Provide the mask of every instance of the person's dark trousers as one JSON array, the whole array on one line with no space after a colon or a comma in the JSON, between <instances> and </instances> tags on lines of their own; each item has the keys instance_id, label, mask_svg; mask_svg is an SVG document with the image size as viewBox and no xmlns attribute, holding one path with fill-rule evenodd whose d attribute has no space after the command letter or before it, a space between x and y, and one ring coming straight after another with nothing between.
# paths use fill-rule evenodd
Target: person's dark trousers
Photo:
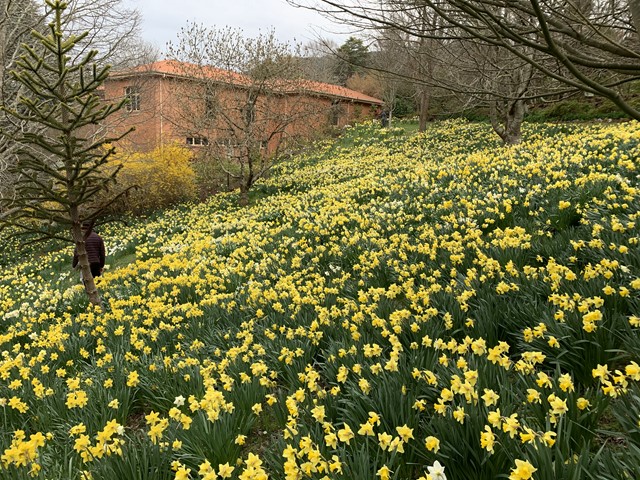
<instances>
[{"instance_id":1,"label":"person's dark trousers","mask_svg":"<svg viewBox=\"0 0 640 480\"><path fill-rule=\"evenodd\" d=\"M100 276L101 274L101 267L100 263L91 263L90 266L91 271L92 275L94 278Z\"/></svg>"}]
</instances>

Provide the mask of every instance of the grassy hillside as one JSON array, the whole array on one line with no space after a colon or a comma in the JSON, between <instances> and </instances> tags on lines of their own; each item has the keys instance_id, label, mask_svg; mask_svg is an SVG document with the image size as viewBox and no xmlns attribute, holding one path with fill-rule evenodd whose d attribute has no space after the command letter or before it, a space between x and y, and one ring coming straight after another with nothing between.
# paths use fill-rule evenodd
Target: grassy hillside
<instances>
[{"instance_id":1,"label":"grassy hillside","mask_svg":"<svg viewBox=\"0 0 640 480\"><path fill-rule=\"evenodd\" d=\"M92 311L70 266L70 249L21 258L17 246L5 242L5 266L0 272L0 478L145 479L438 479L440 465L449 480L640 478L640 169L640 126L637 122L612 125L528 126L527 142L517 147L500 147L486 125L448 122L435 125L424 135L405 137L402 130L380 130L373 125L350 129L338 143L327 143L279 168L258 186L252 207L238 210L233 195L221 195L204 204L180 207L134 225L102 227L111 265L97 283L104 297L105 312Z\"/></svg>"}]
</instances>

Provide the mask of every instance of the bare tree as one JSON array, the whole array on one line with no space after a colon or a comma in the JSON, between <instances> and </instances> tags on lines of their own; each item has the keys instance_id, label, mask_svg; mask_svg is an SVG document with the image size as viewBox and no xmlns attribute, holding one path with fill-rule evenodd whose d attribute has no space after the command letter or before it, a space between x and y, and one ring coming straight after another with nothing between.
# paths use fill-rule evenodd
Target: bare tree
<instances>
[{"instance_id":1,"label":"bare tree","mask_svg":"<svg viewBox=\"0 0 640 480\"><path fill-rule=\"evenodd\" d=\"M357 28L364 29L368 21L370 34L376 41L377 49L368 67L380 80L384 87L383 94L390 116L394 110L398 92L407 81L414 84L418 99L421 131L425 129L432 95L444 92L456 101L448 108L460 110L472 107L489 111L493 128L506 144L518 143L521 139L521 126L525 110L525 101L533 95L532 90L533 68L507 50L471 38L458 28L447 23L429 7L424 6L408 9L405 2L388 0L380 4L386 8L377 12L385 22L379 23L365 19L356 20ZM393 27L389 25L411 26L412 30Z\"/></svg>"},{"instance_id":2,"label":"bare tree","mask_svg":"<svg viewBox=\"0 0 640 480\"><path fill-rule=\"evenodd\" d=\"M140 36L140 29L142 17L140 12L127 6L125 0L69 0L66 8L64 21L67 25L71 34L89 33L77 46L74 54L79 58L85 55L90 50L97 50L96 63L105 65L109 64L114 70L148 63L151 57L157 56L155 49L143 41Z\"/></svg>"},{"instance_id":3,"label":"bare tree","mask_svg":"<svg viewBox=\"0 0 640 480\"><path fill-rule=\"evenodd\" d=\"M35 3L28 0L20 3L14 0L0 0L0 92L2 92L4 101L8 95L4 88L7 78L7 74L14 64L18 54L20 43L28 37L31 31L41 22L42 18Z\"/></svg>"},{"instance_id":4,"label":"bare tree","mask_svg":"<svg viewBox=\"0 0 640 480\"><path fill-rule=\"evenodd\" d=\"M384 91L385 89L385 85L381 77L374 72L366 70L353 76L347 81L346 87L350 89L373 97L382 99L385 95Z\"/></svg>"},{"instance_id":5,"label":"bare tree","mask_svg":"<svg viewBox=\"0 0 640 480\"><path fill-rule=\"evenodd\" d=\"M32 30L42 26L43 15L34 2L30 1L19 2L15 0L0 0L0 106L16 107L16 103L22 88L19 83L15 82L8 73L14 68L20 51L20 44L28 39ZM21 128L25 129L34 128L27 122L17 122L0 111L0 129L6 133L0 136L0 198L14 195L12 187L17 179L10 173L9 168L15 161L15 153L16 147L6 132Z\"/></svg>"},{"instance_id":6,"label":"bare tree","mask_svg":"<svg viewBox=\"0 0 640 480\"><path fill-rule=\"evenodd\" d=\"M349 0L345 1L319 0L313 7L332 17L362 27L374 25L378 28L398 29L419 38L451 39L450 30L437 29L424 32L419 24L396 21L398 13L414 16L416 11L427 7L442 19L444 28L454 28L456 33L453 38L475 41L503 49L548 77L563 84L565 92L582 91L609 99L631 118L640 119L640 112L630 101L632 93L625 86L640 79L640 2L636 0L623 0L608 2L588 0L420 0L409 2L373 2L366 0ZM305 2L290 1L297 4Z\"/></svg>"},{"instance_id":7,"label":"bare tree","mask_svg":"<svg viewBox=\"0 0 640 480\"><path fill-rule=\"evenodd\" d=\"M219 162L221 167L240 187L240 205L248 204L248 193L253 184L267 173L280 156L284 146L306 134L300 129L305 125L309 130L317 126L318 103L309 101L310 96L304 94L311 82L301 79L299 47L277 41L273 31L250 38L244 37L241 31L229 28L218 30L190 23L179 35L177 43L168 45L169 57L176 61L176 68L182 76L191 80L181 85L178 80L174 92L182 97L179 109L174 116L174 122L194 144L199 145ZM195 88L192 79L198 79Z\"/></svg>"},{"instance_id":8,"label":"bare tree","mask_svg":"<svg viewBox=\"0 0 640 480\"><path fill-rule=\"evenodd\" d=\"M431 92L423 92L435 88L446 92L455 101L448 106L452 112L472 109L488 113L494 130L505 144L517 144L522 140L521 127L526 110L526 103L538 95L536 71L526 62L506 50L471 39L456 39L439 44L437 51L423 51L420 56L427 59L428 69L421 70L421 78L424 79L420 86L423 91L422 106L429 100ZM422 42L425 38L419 38L418 43Z\"/></svg>"},{"instance_id":9,"label":"bare tree","mask_svg":"<svg viewBox=\"0 0 640 480\"><path fill-rule=\"evenodd\" d=\"M337 44L331 40L325 39L318 39L320 40L310 42L304 46L302 50L303 56L301 60L302 73L304 78L320 82L332 83L336 83L335 72L336 67L335 57L333 53L337 48Z\"/></svg>"},{"instance_id":10,"label":"bare tree","mask_svg":"<svg viewBox=\"0 0 640 480\"><path fill-rule=\"evenodd\" d=\"M401 31L385 29L377 32L377 50L369 67L379 79L382 89L382 98L384 101L388 116L388 124L392 125L399 90L403 81L406 81L407 76L411 74L411 61L412 57L409 53L405 36Z\"/></svg>"},{"instance_id":11,"label":"bare tree","mask_svg":"<svg viewBox=\"0 0 640 480\"><path fill-rule=\"evenodd\" d=\"M408 84L412 85L418 97L418 110L420 118L420 131L425 129L429 108L431 89L427 87L433 83L428 80L433 78L433 68L437 53L437 41L423 37L417 37L398 28L391 28L385 25L379 25L373 21L363 20L354 22L357 27L362 30L368 30L377 48L372 56L373 60L368 66L369 70L374 72L385 86L384 97L391 115L394 111L397 91ZM431 31L435 28L433 24L437 17L427 8L408 10L402 7L398 8L391 8L394 1L380 2L380 6L387 5L384 9L380 9L379 14L391 24L410 24L420 31Z\"/></svg>"}]
</instances>

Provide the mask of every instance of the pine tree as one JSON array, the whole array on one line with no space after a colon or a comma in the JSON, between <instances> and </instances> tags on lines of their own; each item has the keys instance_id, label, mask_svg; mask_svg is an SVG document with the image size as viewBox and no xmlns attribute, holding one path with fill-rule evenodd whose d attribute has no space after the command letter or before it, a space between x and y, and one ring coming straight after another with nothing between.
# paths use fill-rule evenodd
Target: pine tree
<instances>
[{"instance_id":1,"label":"pine tree","mask_svg":"<svg viewBox=\"0 0 640 480\"><path fill-rule=\"evenodd\" d=\"M92 51L74 62L73 49L87 34L65 36L63 17L66 4L59 0L46 0L52 18L47 35L33 31L34 45L22 45L23 52L10 75L28 92L21 96L15 109L4 107L8 114L19 121L36 123L43 127L40 133L19 132L11 136L18 146L18 160L13 168L18 179L15 186L17 194L14 198L0 200L0 228L12 227L10 235L31 234L37 241L56 238L72 242L76 248L86 292L92 304L100 305L101 301L90 268L85 246L85 235L80 228L84 222L93 223L117 197L108 198L109 187L115 182L119 167L112 168L108 163L114 149L111 144L123 137L107 138L96 135L99 124L124 105L124 101L117 104L105 103L100 99L99 90L109 72L109 66L98 68L93 61L98 51Z\"/></svg>"},{"instance_id":2,"label":"pine tree","mask_svg":"<svg viewBox=\"0 0 640 480\"><path fill-rule=\"evenodd\" d=\"M346 85L347 80L365 67L369 55L368 48L361 39L354 37L349 37L344 44L339 47L336 52L336 63L334 71L337 83L341 85Z\"/></svg>"}]
</instances>

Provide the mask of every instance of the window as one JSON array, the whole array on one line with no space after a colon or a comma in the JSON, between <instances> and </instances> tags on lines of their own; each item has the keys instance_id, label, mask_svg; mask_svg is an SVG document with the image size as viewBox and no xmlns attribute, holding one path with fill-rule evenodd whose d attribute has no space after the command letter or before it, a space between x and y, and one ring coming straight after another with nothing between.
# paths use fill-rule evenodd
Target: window
<instances>
[{"instance_id":1,"label":"window","mask_svg":"<svg viewBox=\"0 0 640 480\"><path fill-rule=\"evenodd\" d=\"M221 139L216 142L219 148L221 153L226 153L227 158L237 158L239 151L239 146L234 140L230 138Z\"/></svg>"},{"instance_id":2,"label":"window","mask_svg":"<svg viewBox=\"0 0 640 480\"><path fill-rule=\"evenodd\" d=\"M203 137L186 137L186 143L187 145L198 146L204 146L209 145L209 142L207 138Z\"/></svg>"},{"instance_id":3,"label":"window","mask_svg":"<svg viewBox=\"0 0 640 480\"><path fill-rule=\"evenodd\" d=\"M127 101L126 110L130 112L135 111L140 111L140 91L139 87L133 86L125 87L125 98Z\"/></svg>"},{"instance_id":4,"label":"window","mask_svg":"<svg viewBox=\"0 0 640 480\"><path fill-rule=\"evenodd\" d=\"M216 104L214 98L210 96L206 96L205 99L205 116L207 119L211 119L215 117L216 111Z\"/></svg>"}]
</instances>

